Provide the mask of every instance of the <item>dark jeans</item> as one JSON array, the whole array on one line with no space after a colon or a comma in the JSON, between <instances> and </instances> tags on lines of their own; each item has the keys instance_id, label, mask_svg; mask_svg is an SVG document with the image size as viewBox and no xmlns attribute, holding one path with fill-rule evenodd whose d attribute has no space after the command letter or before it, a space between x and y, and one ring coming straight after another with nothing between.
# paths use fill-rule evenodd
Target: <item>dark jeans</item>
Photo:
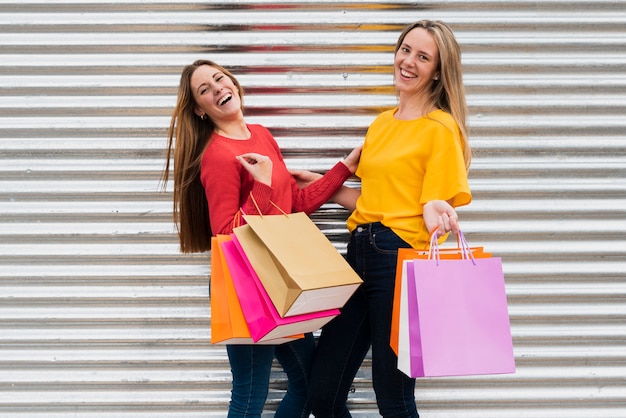
<instances>
[{"instance_id":1,"label":"dark jeans","mask_svg":"<svg viewBox=\"0 0 626 418\"><path fill-rule=\"evenodd\" d=\"M354 378L371 345L372 353L372 378L378 406L381 415L386 418L418 418L414 395L415 380L408 377L397 369L397 357L389 345L397 253L397 248L410 246L388 228L379 223L358 226L352 234L348 246L347 259L364 282L341 310L341 314L323 328L315 354L312 368L309 399L313 414L318 418L347 418L351 416L346 406L347 397Z\"/></svg>"},{"instance_id":2,"label":"dark jeans","mask_svg":"<svg viewBox=\"0 0 626 418\"><path fill-rule=\"evenodd\" d=\"M315 343L312 333L306 333L305 338L277 346L269 345L226 345L233 377L233 386L231 400L228 413L228 418L260 418L262 413L269 389L269 380L273 359L276 358L287 374L288 384L287 392L281 402L275 414L275 418L308 418L310 410L307 401L309 374Z\"/></svg>"}]
</instances>

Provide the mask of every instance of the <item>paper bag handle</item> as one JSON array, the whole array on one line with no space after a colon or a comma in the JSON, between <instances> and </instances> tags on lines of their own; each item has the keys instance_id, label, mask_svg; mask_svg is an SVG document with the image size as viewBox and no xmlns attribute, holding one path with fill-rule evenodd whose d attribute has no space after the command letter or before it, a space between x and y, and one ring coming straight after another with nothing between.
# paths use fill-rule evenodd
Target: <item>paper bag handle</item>
<instances>
[{"instance_id":1,"label":"paper bag handle","mask_svg":"<svg viewBox=\"0 0 626 418\"><path fill-rule=\"evenodd\" d=\"M462 259L471 260L474 265L476 264L474 256L470 247L464 235L460 229L457 235L457 242L458 246L461 251ZM440 255L438 238L435 229L430 236L430 240L428 252L428 259L435 259L438 265L441 258Z\"/></svg>"},{"instance_id":2,"label":"paper bag handle","mask_svg":"<svg viewBox=\"0 0 626 418\"><path fill-rule=\"evenodd\" d=\"M258 213L261 218L263 217L263 215L252 193L252 191L250 191L250 197ZM270 199L269 203L273 205L276 208L284 215L287 217L289 215L284 211L276 204L272 201Z\"/></svg>"},{"instance_id":3,"label":"paper bag handle","mask_svg":"<svg viewBox=\"0 0 626 418\"><path fill-rule=\"evenodd\" d=\"M235 214L230 228L234 230L237 227L241 226L241 221L243 210L240 208Z\"/></svg>"}]
</instances>

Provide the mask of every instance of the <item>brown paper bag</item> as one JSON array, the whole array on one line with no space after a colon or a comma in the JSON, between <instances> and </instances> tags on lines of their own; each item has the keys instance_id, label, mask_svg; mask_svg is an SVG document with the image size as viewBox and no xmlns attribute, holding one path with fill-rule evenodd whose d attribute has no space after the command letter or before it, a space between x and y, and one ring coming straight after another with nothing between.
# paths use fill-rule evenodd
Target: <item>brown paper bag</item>
<instances>
[{"instance_id":1,"label":"brown paper bag","mask_svg":"<svg viewBox=\"0 0 626 418\"><path fill-rule=\"evenodd\" d=\"M360 278L328 239L305 213L299 213L276 215L243 215L247 224L234 229L235 234L245 253L280 315L284 317L343 307L346 302L362 282Z\"/></svg>"}]
</instances>

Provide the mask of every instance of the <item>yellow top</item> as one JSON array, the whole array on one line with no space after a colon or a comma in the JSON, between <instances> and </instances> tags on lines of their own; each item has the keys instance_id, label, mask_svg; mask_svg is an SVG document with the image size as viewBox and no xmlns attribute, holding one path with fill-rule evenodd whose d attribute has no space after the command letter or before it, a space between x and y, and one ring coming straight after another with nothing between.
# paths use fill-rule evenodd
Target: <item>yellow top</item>
<instances>
[{"instance_id":1,"label":"yellow top","mask_svg":"<svg viewBox=\"0 0 626 418\"><path fill-rule=\"evenodd\" d=\"M413 120L397 120L394 116L396 108L380 114L370 126L366 135L356 175L361 178L361 195L357 201L356 208L347 221L348 230L353 231L357 225L378 222L390 228L414 248L422 248L428 241L429 234L423 220L423 205L432 200L447 200L455 207L470 204L471 198L463 156L460 131L452 116L441 110L436 110L423 117Z\"/></svg>"}]
</instances>

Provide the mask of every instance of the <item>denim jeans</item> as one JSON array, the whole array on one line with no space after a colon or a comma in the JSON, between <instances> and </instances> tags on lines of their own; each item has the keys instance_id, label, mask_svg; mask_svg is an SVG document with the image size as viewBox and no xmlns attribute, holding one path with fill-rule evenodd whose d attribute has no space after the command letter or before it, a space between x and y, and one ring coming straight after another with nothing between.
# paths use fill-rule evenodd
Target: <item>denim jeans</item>
<instances>
[{"instance_id":1,"label":"denim jeans","mask_svg":"<svg viewBox=\"0 0 626 418\"><path fill-rule=\"evenodd\" d=\"M310 413L307 398L310 368L315 347L314 336L310 333L306 333L305 338L279 345L226 345L233 378L231 401L229 407L228 418L260 418L264 407L269 389L269 380L272 363L275 356L287 374L288 382L287 391L275 414L275 418L308 418Z\"/></svg>"},{"instance_id":2,"label":"denim jeans","mask_svg":"<svg viewBox=\"0 0 626 418\"><path fill-rule=\"evenodd\" d=\"M312 368L309 400L314 415L318 418L347 418L352 416L345 405L353 380L370 348L372 349L372 373L373 385L380 414L386 418L418 418L414 395L415 380L408 377L397 369L397 357L389 345L395 277L398 247L411 247L391 230L379 223L358 226L352 234L348 246L347 259L364 282L341 310L341 314L323 328L315 354Z\"/></svg>"}]
</instances>

